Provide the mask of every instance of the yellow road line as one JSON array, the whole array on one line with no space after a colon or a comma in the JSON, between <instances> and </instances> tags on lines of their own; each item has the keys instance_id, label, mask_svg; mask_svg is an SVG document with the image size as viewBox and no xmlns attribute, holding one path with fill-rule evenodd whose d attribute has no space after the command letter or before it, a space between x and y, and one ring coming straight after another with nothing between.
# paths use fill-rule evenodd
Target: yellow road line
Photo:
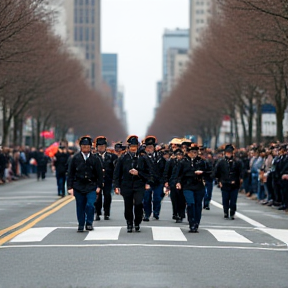
<instances>
[{"instance_id":1,"label":"yellow road line","mask_svg":"<svg viewBox=\"0 0 288 288\"><path fill-rule=\"evenodd\" d=\"M59 210L63 207L75 199L71 196L64 202L59 205L53 209L47 212L36 219L22 228L4 237L0 240L0 246L2 245L16 236L32 227L39 222L55 212Z\"/></svg>"},{"instance_id":2,"label":"yellow road line","mask_svg":"<svg viewBox=\"0 0 288 288\"><path fill-rule=\"evenodd\" d=\"M74 200L74 197L72 196L69 196L62 198L58 200L52 204L36 213L17 223L13 225L2 230L0 230L0 237L7 232L8 232L22 225L39 215L43 213L64 202L65 202L71 198L69 197L73 197Z\"/></svg>"}]
</instances>

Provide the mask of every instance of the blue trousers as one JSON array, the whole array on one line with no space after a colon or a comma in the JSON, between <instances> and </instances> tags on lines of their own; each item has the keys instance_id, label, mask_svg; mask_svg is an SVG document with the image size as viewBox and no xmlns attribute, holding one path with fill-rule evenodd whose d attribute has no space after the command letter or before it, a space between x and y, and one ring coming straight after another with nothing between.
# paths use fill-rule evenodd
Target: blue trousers
<instances>
[{"instance_id":1,"label":"blue trousers","mask_svg":"<svg viewBox=\"0 0 288 288\"><path fill-rule=\"evenodd\" d=\"M186 199L188 215L188 219L189 223L190 226L196 223L199 226L201 220L202 212L202 203L205 193L205 189L203 186L203 189L195 191L189 190L185 190L183 191L185 199Z\"/></svg>"},{"instance_id":2,"label":"blue trousers","mask_svg":"<svg viewBox=\"0 0 288 288\"><path fill-rule=\"evenodd\" d=\"M58 190L58 196L65 196L65 189L66 175L64 174L58 174L56 173L57 184Z\"/></svg>"},{"instance_id":3,"label":"blue trousers","mask_svg":"<svg viewBox=\"0 0 288 288\"><path fill-rule=\"evenodd\" d=\"M79 191L75 190L74 189L74 194L76 201L76 212L79 225L80 226L84 226L85 224L85 218L86 220L86 225L91 225L93 224L94 216L94 204L96 200L96 191L92 191L87 193L80 193Z\"/></svg>"},{"instance_id":4,"label":"blue trousers","mask_svg":"<svg viewBox=\"0 0 288 288\"><path fill-rule=\"evenodd\" d=\"M160 212L161 208L161 202L163 198L163 186L162 184L154 187L150 187L152 188L148 190L145 190L143 202L145 217L149 218L151 216L152 210L152 202L153 204L153 216L159 217Z\"/></svg>"},{"instance_id":5,"label":"blue trousers","mask_svg":"<svg viewBox=\"0 0 288 288\"><path fill-rule=\"evenodd\" d=\"M212 198L213 185L213 181L205 181L205 188L204 203L204 207L209 207L210 202Z\"/></svg>"},{"instance_id":6,"label":"blue trousers","mask_svg":"<svg viewBox=\"0 0 288 288\"><path fill-rule=\"evenodd\" d=\"M232 216L234 215L236 210L237 210L237 205L236 205L238 194L238 189L234 189L226 190L221 189L222 195L222 201L224 214L227 214L227 216L230 208L230 216Z\"/></svg>"}]
</instances>

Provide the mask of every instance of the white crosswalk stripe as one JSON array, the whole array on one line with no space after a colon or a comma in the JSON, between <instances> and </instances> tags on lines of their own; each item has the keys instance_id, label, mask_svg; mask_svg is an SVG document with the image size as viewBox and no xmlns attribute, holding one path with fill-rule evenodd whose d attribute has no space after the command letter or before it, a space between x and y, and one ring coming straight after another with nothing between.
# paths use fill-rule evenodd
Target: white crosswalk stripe
<instances>
[{"instance_id":1,"label":"white crosswalk stripe","mask_svg":"<svg viewBox=\"0 0 288 288\"><path fill-rule=\"evenodd\" d=\"M168 227L148 226L144 226L140 228L147 236L147 232L151 231L151 236L152 240L157 242L161 241L180 242L186 242L192 239L200 241L203 236L207 239L207 234L205 230L212 236L211 239L216 239L217 242L224 243L228 243L259 244L259 235L253 241L253 230L246 231L245 235L247 238L240 234L238 234L245 230L241 227L236 231L231 229L211 228L202 228L196 238L188 232L188 228L178 227ZM94 227L94 231L80 233L83 237L82 241L115 241L120 240L125 241L125 237L129 236L126 231L126 227L120 226L108 226L104 227ZM10 243L40 242L42 241L55 230L59 231L64 229L75 230L75 227L40 227L38 228L30 228L12 239ZM275 239L279 240L288 246L288 229L257 228L254 231L259 230L271 236L271 242L275 243ZM141 238L141 232L139 237L135 238L138 242ZM121 229L126 232L124 234L121 233Z\"/></svg>"},{"instance_id":2,"label":"white crosswalk stripe","mask_svg":"<svg viewBox=\"0 0 288 288\"><path fill-rule=\"evenodd\" d=\"M38 242L42 241L45 237L53 231L57 229L57 227L42 227L40 228L31 228L13 238L10 242L18 242L16 243L23 242Z\"/></svg>"},{"instance_id":3,"label":"white crosswalk stripe","mask_svg":"<svg viewBox=\"0 0 288 288\"><path fill-rule=\"evenodd\" d=\"M180 228L176 227L152 227L152 229L153 239L156 241L187 241L187 239L184 235Z\"/></svg>"},{"instance_id":4,"label":"white crosswalk stripe","mask_svg":"<svg viewBox=\"0 0 288 288\"><path fill-rule=\"evenodd\" d=\"M221 230L211 229L207 229L219 242L223 242L240 243L253 243L253 242L233 230Z\"/></svg>"},{"instance_id":5,"label":"white crosswalk stripe","mask_svg":"<svg viewBox=\"0 0 288 288\"><path fill-rule=\"evenodd\" d=\"M118 240L121 228L122 227L94 227L94 231L89 232L85 240Z\"/></svg>"},{"instance_id":6,"label":"white crosswalk stripe","mask_svg":"<svg viewBox=\"0 0 288 288\"><path fill-rule=\"evenodd\" d=\"M265 228L258 228L258 230L260 230L264 232L281 241L287 244L288 247L288 230L286 229L281 229Z\"/></svg>"}]
</instances>

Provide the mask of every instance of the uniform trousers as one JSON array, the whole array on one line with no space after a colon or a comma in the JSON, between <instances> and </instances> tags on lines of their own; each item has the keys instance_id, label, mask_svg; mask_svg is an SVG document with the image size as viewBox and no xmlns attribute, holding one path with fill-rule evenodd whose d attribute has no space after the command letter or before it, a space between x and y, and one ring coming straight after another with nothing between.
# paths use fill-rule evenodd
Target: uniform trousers
<instances>
[{"instance_id":1,"label":"uniform trousers","mask_svg":"<svg viewBox=\"0 0 288 288\"><path fill-rule=\"evenodd\" d=\"M221 189L222 197L222 202L224 214L227 214L227 216L230 208L230 216L234 216L235 212L237 209L237 205L236 205L238 194L238 187L237 189L233 188L229 189L225 188L227 189Z\"/></svg>"},{"instance_id":2,"label":"uniform trousers","mask_svg":"<svg viewBox=\"0 0 288 288\"><path fill-rule=\"evenodd\" d=\"M74 194L76 202L76 210L78 222L79 226L80 226L84 227L85 223L85 219L86 221L86 225L91 225L93 224L94 214L94 204L96 200L96 192L95 190L87 193L82 193L74 189Z\"/></svg>"},{"instance_id":3,"label":"uniform trousers","mask_svg":"<svg viewBox=\"0 0 288 288\"><path fill-rule=\"evenodd\" d=\"M202 188L204 189L198 190L184 190L183 192L186 200L187 206L187 211L189 224L190 226L196 224L198 228L200 223L202 214L202 203L205 193L205 187Z\"/></svg>"},{"instance_id":4,"label":"uniform trousers","mask_svg":"<svg viewBox=\"0 0 288 288\"><path fill-rule=\"evenodd\" d=\"M204 203L204 207L209 207L210 202L212 198L213 185L213 181L211 181L205 180L205 188Z\"/></svg>"},{"instance_id":5,"label":"uniform trousers","mask_svg":"<svg viewBox=\"0 0 288 288\"><path fill-rule=\"evenodd\" d=\"M111 190L112 192L112 183L104 183L104 185L103 189L97 196L97 198L95 204L95 208L97 215L102 215L101 209L102 211L102 206L103 204L104 211L104 215L106 216L110 216L110 211L112 199ZM104 204L103 202L102 195L104 196Z\"/></svg>"},{"instance_id":6,"label":"uniform trousers","mask_svg":"<svg viewBox=\"0 0 288 288\"><path fill-rule=\"evenodd\" d=\"M163 186L162 184L157 186L151 187L151 189L145 190L144 197L144 202L143 200L144 207L145 217L148 218L151 216L152 210L152 202L153 204L153 216L155 217L159 217L160 212L161 208L161 202L163 198Z\"/></svg>"},{"instance_id":7,"label":"uniform trousers","mask_svg":"<svg viewBox=\"0 0 288 288\"><path fill-rule=\"evenodd\" d=\"M138 190L139 189L132 191L132 193L122 195L124 200L124 216L126 220L128 225L133 225L133 221L135 225L139 225L142 221L143 215L143 203L144 189Z\"/></svg>"},{"instance_id":8,"label":"uniform trousers","mask_svg":"<svg viewBox=\"0 0 288 288\"><path fill-rule=\"evenodd\" d=\"M170 193L170 197L172 204L173 216L181 218L185 218L185 211L186 203L184 195L182 189L171 188Z\"/></svg>"}]
</instances>

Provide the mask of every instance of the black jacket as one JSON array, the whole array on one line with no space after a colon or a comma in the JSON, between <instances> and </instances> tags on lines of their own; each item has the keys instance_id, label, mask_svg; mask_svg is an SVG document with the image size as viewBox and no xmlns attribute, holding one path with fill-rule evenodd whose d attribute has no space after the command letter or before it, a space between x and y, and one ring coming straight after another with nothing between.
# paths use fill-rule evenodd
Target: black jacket
<instances>
[{"instance_id":1,"label":"black jacket","mask_svg":"<svg viewBox=\"0 0 288 288\"><path fill-rule=\"evenodd\" d=\"M68 169L68 160L70 156L70 154L69 153L61 152L58 151L55 155L54 165L56 170L56 174L59 175L65 175Z\"/></svg>"},{"instance_id":2,"label":"black jacket","mask_svg":"<svg viewBox=\"0 0 288 288\"><path fill-rule=\"evenodd\" d=\"M209 172L206 161L201 158L197 156L196 158L192 159L187 156L186 157L182 159L173 172L173 178L176 179L176 182L181 184L183 190L189 190L196 191L203 190L204 186L203 177L209 173ZM195 175L195 171L199 170L203 171L203 174L199 175Z\"/></svg>"},{"instance_id":3,"label":"black jacket","mask_svg":"<svg viewBox=\"0 0 288 288\"><path fill-rule=\"evenodd\" d=\"M144 160L145 160L150 171L150 176L151 176L148 180L148 184L152 186L157 186L161 184L165 183L164 176L163 178L166 162L166 161L163 156L157 153L153 153L155 154L148 156L150 155L146 154L142 156Z\"/></svg>"},{"instance_id":4,"label":"black jacket","mask_svg":"<svg viewBox=\"0 0 288 288\"><path fill-rule=\"evenodd\" d=\"M79 153L75 154L69 163L68 173L67 186L68 189L75 189L82 193L88 193L92 191L96 191L97 188L102 188L103 184L103 177L102 166L99 158L96 156L90 153L89 158L85 161L81 152L77 152Z\"/></svg>"},{"instance_id":5,"label":"black jacket","mask_svg":"<svg viewBox=\"0 0 288 288\"><path fill-rule=\"evenodd\" d=\"M103 170L104 169L103 173L104 183L112 183L113 179L113 175L115 166L114 166L117 159L118 159L117 155L114 154L109 152L105 152L104 157L104 159L103 159L101 154L97 153L96 154L99 158L101 162L102 166Z\"/></svg>"},{"instance_id":6,"label":"black jacket","mask_svg":"<svg viewBox=\"0 0 288 288\"><path fill-rule=\"evenodd\" d=\"M242 162L234 159L234 158L229 159L227 158L223 158L218 161L214 171L214 177L218 179L218 180L222 185L222 190L239 189L240 187L240 179L243 179L243 169Z\"/></svg>"},{"instance_id":7,"label":"black jacket","mask_svg":"<svg viewBox=\"0 0 288 288\"><path fill-rule=\"evenodd\" d=\"M113 182L114 188L121 188L121 195L124 196L132 194L134 190L145 190L145 184L148 183L148 179L150 178L150 174L149 169L145 161L142 156L132 155L128 152L120 157L117 162L114 172L113 178ZM138 175L133 175L128 172L133 168L138 170Z\"/></svg>"}]
</instances>

